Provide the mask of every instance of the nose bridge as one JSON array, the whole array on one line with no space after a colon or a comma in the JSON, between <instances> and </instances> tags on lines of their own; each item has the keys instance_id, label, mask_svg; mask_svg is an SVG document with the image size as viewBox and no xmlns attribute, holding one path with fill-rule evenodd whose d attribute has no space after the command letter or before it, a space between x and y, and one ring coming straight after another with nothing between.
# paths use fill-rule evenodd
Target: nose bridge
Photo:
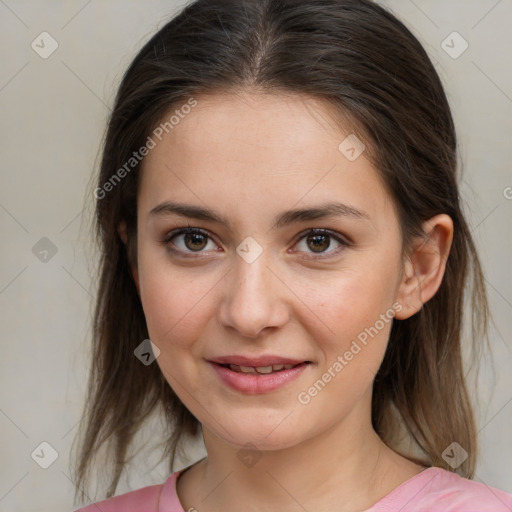
<instances>
[{"instance_id":1,"label":"nose bridge","mask_svg":"<svg viewBox=\"0 0 512 512\"><path fill-rule=\"evenodd\" d=\"M243 336L254 337L262 330L267 327L276 327L282 324L286 319L286 306L279 295L276 279L271 269L271 260L263 250L256 258L249 258L239 254L234 255L233 270L226 276L230 281L220 307L220 320L223 325L233 327ZM244 248L243 242L237 250L237 252ZM254 249L249 246L249 251Z\"/></svg>"}]
</instances>

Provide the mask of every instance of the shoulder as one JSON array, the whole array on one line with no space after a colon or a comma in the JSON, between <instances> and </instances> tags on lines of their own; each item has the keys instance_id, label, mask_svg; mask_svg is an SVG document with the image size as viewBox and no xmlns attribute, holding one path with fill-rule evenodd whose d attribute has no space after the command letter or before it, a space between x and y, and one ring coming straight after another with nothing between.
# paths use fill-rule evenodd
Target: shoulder
<instances>
[{"instance_id":1,"label":"shoulder","mask_svg":"<svg viewBox=\"0 0 512 512\"><path fill-rule=\"evenodd\" d=\"M512 512L512 494L477 481L469 480L449 471L434 466L423 471L397 488L381 502L385 507L381 510L388 510L387 505L400 505L406 507L410 512ZM382 509L377 505L374 512Z\"/></svg>"},{"instance_id":2,"label":"shoulder","mask_svg":"<svg viewBox=\"0 0 512 512\"><path fill-rule=\"evenodd\" d=\"M143 510L150 512L157 512L162 485L154 485L135 490L127 493L112 497L102 501L91 504L83 508L78 509L76 512L97 512L100 510L103 512L132 512Z\"/></svg>"},{"instance_id":3,"label":"shoulder","mask_svg":"<svg viewBox=\"0 0 512 512\"><path fill-rule=\"evenodd\" d=\"M504 491L481 482L467 479L460 476L452 472L439 468L431 468L435 470L432 485L432 494L438 498L440 504L445 503L447 507L443 510L450 511L470 511L481 512L488 511L497 512L504 511L508 512L512 510L512 495Z\"/></svg>"},{"instance_id":4,"label":"shoulder","mask_svg":"<svg viewBox=\"0 0 512 512\"><path fill-rule=\"evenodd\" d=\"M75 512L142 512L159 512L163 510L170 512L182 512L175 490L175 482L180 471L171 474L163 484L149 486L132 491L97 502L76 510Z\"/></svg>"}]
</instances>

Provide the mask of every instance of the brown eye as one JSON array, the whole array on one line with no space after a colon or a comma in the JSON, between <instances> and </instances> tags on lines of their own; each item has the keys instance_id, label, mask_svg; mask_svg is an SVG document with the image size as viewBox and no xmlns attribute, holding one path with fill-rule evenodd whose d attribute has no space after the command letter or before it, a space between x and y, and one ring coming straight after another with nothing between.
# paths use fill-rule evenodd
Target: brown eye
<instances>
[{"instance_id":1,"label":"brown eye","mask_svg":"<svg viewBox=\"0 0 512 512\"><path fill-rule=\"evenodd\" d=\"M323 234L316 234L314 235L308 235L307 240L308 246L315 252L320 252L324 251L329 248L330 244L330 236Z\"/></svg>"},{"instance_id":2,"label":"brown eye","mask_svg":"<svg viewBox=\"0 0 512 512\"><path fill-rule=\"evenodd\" d=\"M327 258L332 256L336 256L344 249L352 245L348 242L340 235L335 232L330 232L330 230L316 228L308 231L301 237L296 245L298 252L305 252L310 259L314 259Z\"/></svg>"},{"instance_id":3,"label":"brown eye","mask_svg":"<svg viewBox=\"0 0 512 512\"><path fill-rule=\"evenodd\" d=\"M184 243L187 248L193 251L203 250L207 243L208 237L200 233L187 233L184 237Z\"/></svg>"},{"instance_id":4,"label":"brown eye","mask_svg":"<svg viewBox=\"0 0 512 512\"><path fill-rule=\"evenodd\" d=\"M171 251L177 253L177 252L186 254L197 253L202 253L206 249L215 249L216 245L208 234L197 228L182 228L168 234L161 242ZM210 241L213 247L207 247Z\"/></svg>"}]
</instances>

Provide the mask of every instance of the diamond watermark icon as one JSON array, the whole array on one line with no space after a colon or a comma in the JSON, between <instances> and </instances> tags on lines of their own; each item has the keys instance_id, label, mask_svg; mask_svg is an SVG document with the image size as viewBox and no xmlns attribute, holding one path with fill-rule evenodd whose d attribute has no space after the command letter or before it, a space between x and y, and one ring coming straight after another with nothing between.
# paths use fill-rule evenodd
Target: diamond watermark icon
<instances>
[{"instance_id":1,"label":"diamond watermark icon","mask_svg":"<svg viewBox=\"0 0 512 512\"><path fill-rule=\"evenodd\" d=\"M443 40L441 44L441 48L453 59L457 59L466 51L469 46L468 42L464 39L460 33L455 31L450 34Z\"/></svg>"},{"instance_id":2,"label":"diamond watermark icon","mask_svg":"<svg viewBox=\"0 0 512 512\"><path fill-rule=\"evenodd\" d=\"M338 148L341 153L350 161L354 161L365 151L366 147L364 143L354 134L350 134L339 144Z\"/></svg>"},{"instance_id":3,"label":"diamond watermark icon","mask_svg":"<svg viewBox=\"0 0 512 512\"><path fill-rule=\"evenodd\" d=\"M251 443L247 443L244 447L237 452L237 456L242 463L249 468L252 468L262 457L261 451L257 447Z\"/></svg>"},{"instance_id":4,"label":"diamond watermark icon","mask_svg":"<svg viewBox=\"0 0 512 512\"><path fill-rule=\"evenodd\" d=\"M442 453L442 457L453 469L457 469L468 457L468 453L461 445L456 442L452 442Z\"/></svg>"},{"instance_id":5,"label":"diamond watermark icon","mask_svg":"<svg viewBox=\"0 0 512 512\"><path fill-rule=\"evenodd\" d=\"M236 251L247 263L252 263L263 253L263 248L259 244L252 236L247 237L237 246Z\"/></svg>"},{"instance_id":6,"label":"diamond watermark icon","mask_svg":"<svg viewBox=\"0 0 512 512\"><path fill-rule=\"evenodd\" d=\"M35 448L31 454L31 458L43 469L49 468L57 459L59 455L57 451L47 442L43 441Z\"/></svg>"},{"instance_id":7,"label":"diamond watermark icon","mask_svg":"<svg viewBox=\"0 0 512 512\"><path fill-rule=\"evenodd\" d=\"M151 340L145 339L142 343L138 345L134 351L134 355L146 366L148 366L156 360L160 354L160 350Z\"/></svg>"},{"instance_id":8,"label":"diamond watermark icon","mask_svg":"<svg viewBox=\"0 0 512 512\"><path fill-rule=\"evenodd\" d=\"M56 255L57 251L57 247L51 240L46 237L42 237L32 248L32 252L42 263L46 263Z\"/></svg>"},{"instance_id":9,"label":"diamond watermark icon","mask_svg":"<svg viewBox=\"0 0 512 512\"><path fill-rule=\"evenodd\" d=\"M50 57L57 49L59 45L57 41L47 32L43 31L31 42L31 47L42 59L46 59Z\"/></svg>"}]
</instances>

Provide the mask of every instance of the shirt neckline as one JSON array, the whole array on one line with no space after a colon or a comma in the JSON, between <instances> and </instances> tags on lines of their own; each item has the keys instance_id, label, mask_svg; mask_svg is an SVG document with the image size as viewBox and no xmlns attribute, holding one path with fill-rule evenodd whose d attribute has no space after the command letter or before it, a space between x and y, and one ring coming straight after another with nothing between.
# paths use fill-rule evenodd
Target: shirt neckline
<instances>
[{"instance_id":1,"label":"shirt neckline","mask_svg":"<svg viewBox=\"0 0 512 512\"><path fill-rule=\"evenodd\" d=\"M434 477L438 475L442 468L432 466L424 469L400 484L364 512L377 512L387 510L392 510L392 505L407 498L411 499L423 489ZM164 484L161 495L158 512L185 512L177 493L177 481L180 475L203 460L204 458L189 466L175 472L170 475ZM411 494L410 489L413 484L415 492Z\"/></svg>"},{"instance_id":2,"label":"shirt neckline","mask_svg":"<svg viewBox=\"0 0 512 512\"><path fill-rule=\"evenodd\" d=\"M446 471L441 468L432 466L425 468L421 471L403 482L396 487L374 504L363 512L381 512L395 510L397 503L402 507L406 505L423 490L425 486L433 480L441 472Z\"/></svg>"}]
</instances>

